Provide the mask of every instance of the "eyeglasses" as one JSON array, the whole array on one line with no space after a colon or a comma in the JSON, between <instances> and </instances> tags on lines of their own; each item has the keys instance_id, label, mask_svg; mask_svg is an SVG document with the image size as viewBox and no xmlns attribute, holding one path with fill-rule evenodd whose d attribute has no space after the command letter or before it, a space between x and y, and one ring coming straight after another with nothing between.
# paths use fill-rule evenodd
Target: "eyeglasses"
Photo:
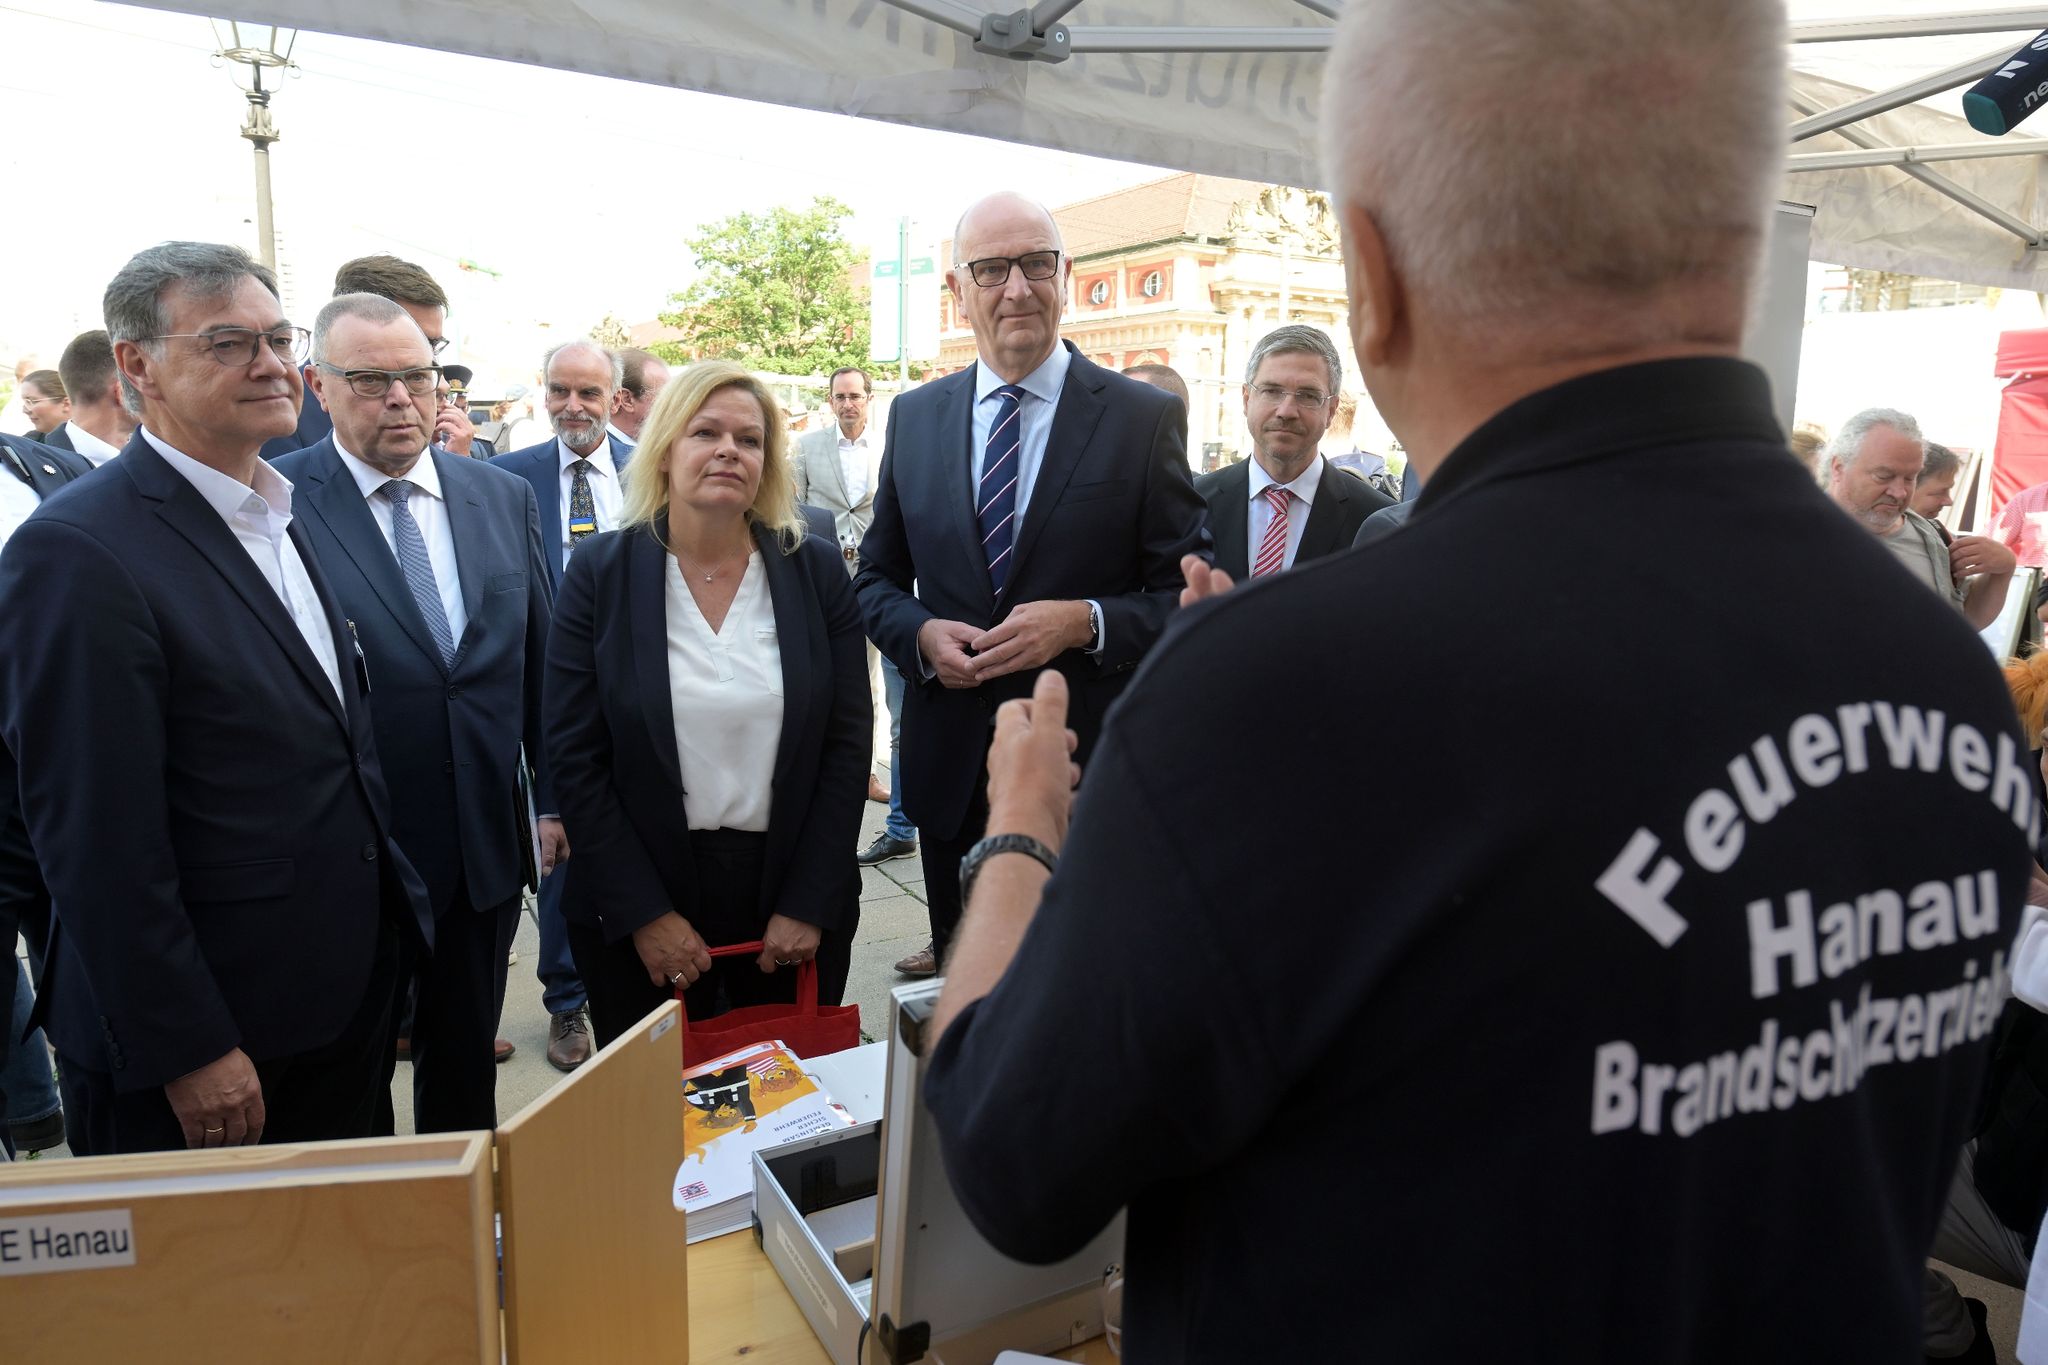
<instances>
[{"instance_id":1,"label":"eyeglasses","mask_svg":"<svg viewBox=\"0 0 2048 1365\"><path fill-rule=\"evenodd\" d=\"M1298 407L1307 410L1318 410L1329 400L1330 395L1311 389L1294 389L1272 384L1260 384L1252 387L1253 395L1263 403L1276 406L1285 399L1291 397Z\"/></svg>"},{"instance_id":2,"label":"eyeglasses","mask_svg":"<svg viewBox=\"0 0 2048 1365\"><path fill-rule=\"evenodd\" d=\"M21 406L26 410L43 404L67 402L65 398L42 397L29 397L25 395L21 399Z\"/></svg>"},{"instance_id":3,"label":"eyeglasses","mask_svg":"<svg viewBox=\"0 0 2048 1365\"><path fill-rule=\"evenodd\" d=\"M430 340L429 344L432 352L435 356L439 356L450 344L450 339L443 337Z\"/></svg>"},{"instance_id":4,"label":"eyeglasses","mask_svg":"<svg viewBox=\"0 0 2048 1365\"><path fill-rule=\"evenodd\" d=\"M218 363L231 368L247 367L257 358L259 343L266 344L277 357L295 365L303 362L309 350L311 335L304 327L286 326L266 333L244 328L225 327L194 334L166 334L138 339L144 341L179 339L198 339L206 342L211 355Z\"/></svg>"},{"instance_id":5,"label":"eyeglasses","mask_svg":"<svg viewBox=\"0 0 2048 1365\"><path fill-rule=\"evenodd\" d=\"M393 383L402 383L409 394L420 396L437 390L442 371L438 365L398 371L375 369L344 370L327 362L317 362L317 368L340 377L346 381L354 393L365 398L380 399L386 396Z\"/></svg>"},{"instance_id":6,"label":"eyeglasses","mask_svg":"<svg viewBox=\"0 0 2048 1365\"><path fill-rule=\"evenodd\" d=\"M965 263L965 268L977 285L986 288L1000 287L1007 282L1013 266L1021 269L1025 279L1032 281L1046 281L1057 275L1061 255L1060 251L1048 250L1029 253L1018 257L996 257L984 258Z\"/></svg>"}]
</instances>

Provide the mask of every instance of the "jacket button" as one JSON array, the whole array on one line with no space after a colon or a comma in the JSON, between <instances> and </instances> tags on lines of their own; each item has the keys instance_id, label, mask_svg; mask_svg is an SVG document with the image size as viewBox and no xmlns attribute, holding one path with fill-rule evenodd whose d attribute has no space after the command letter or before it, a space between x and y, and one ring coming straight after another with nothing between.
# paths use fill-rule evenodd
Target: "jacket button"
<instances>
[{"instance_id":1,"label":"jacket button","mask_svg":"<svg viewBox=\"0 0 2048 1365\"><path fill-rule=\"evenodd\" d=\"M462 691L461 686L450 686L447 690L447 696L451 699L460 698Z\"/></svg>"},{"instance_id":2,"label":"jacket button","mask_svg":"<svg viewBox=\"0 0 2048 1365\"><path fill-rule=\"evenodd\" d=\"M369 862L375 861L377 857L377 848L375 843L371 842L364 845L361 851L361 856L364 861Z\"/></svg>"},{"instance_id":3,"label":"jacket button","mask_svg":"<svg viewBox=\"0 0 2048 1365\"><path fill-rule=\"evenodd\" d=\"M452 759L444 762L444 773L448 774L452 774L454 770L454 763Z\"/></svg>"}]
</instances>

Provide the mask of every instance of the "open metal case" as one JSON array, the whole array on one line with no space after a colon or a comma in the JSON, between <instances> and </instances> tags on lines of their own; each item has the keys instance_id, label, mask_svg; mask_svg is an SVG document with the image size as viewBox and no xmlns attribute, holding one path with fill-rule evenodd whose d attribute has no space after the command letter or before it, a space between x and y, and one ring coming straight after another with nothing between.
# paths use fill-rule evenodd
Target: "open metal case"
<instances>
[{"instance_id":1,"label":"open metal case","mask_svg":"<svg viewBox=\"0 0 2048 1365\"><path fill-rule=\"evenodd\" d=\"M1104 1272L1122 1259L1124 1226L1121 1213L1081 1253L1051 1266L1028 1266L1000 1254L974 1228L952 1194L932 1123L921 1102L926 1032L942 983L932 980L893 991L884 1119L755 1155L755 1235L836 1365L904 1365L926 1360L945 1365L989 1365L1002 1350L1042 1352L1060 1349L1102 1334Z\"/></svg>"}]
</instances>

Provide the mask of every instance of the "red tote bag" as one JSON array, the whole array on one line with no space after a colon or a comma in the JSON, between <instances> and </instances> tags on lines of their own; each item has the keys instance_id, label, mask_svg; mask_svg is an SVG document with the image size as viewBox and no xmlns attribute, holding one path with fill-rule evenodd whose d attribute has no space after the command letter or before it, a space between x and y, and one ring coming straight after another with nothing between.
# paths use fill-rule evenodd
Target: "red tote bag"
<instances>
[{"instance_id":1,"label":"red tote bag","mask_svg":"<svg viewBox=\"0 0 2048 1365\"><path fill-rule=\"evenodd\" d=\"M799 1059L815 1058L861 1045L860 1014L858 1004L820 1007L818 1000L818 975L815 960L806 960L797 969L797 999L795 1003L746 1006L698 1023L691 1023L683 1006L683 1066L686 1073L719 1056L763 1042L779 1040ZM764 945L758 941L708 949L713 958L760 954ZM678 986L674 997L682 1003L685 991Z\"/></svg>"}]
</instances>

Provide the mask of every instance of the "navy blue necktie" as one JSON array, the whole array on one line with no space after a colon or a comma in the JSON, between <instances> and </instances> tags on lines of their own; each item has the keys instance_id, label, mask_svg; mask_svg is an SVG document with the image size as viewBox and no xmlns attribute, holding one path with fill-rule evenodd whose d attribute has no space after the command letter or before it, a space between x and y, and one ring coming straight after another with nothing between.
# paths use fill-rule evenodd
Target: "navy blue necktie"
<instances>
[{"instance_id":1,"label":"navy blue necktie","mask_svg":"<svg viewBox=\"0 0 2048 1365\"><path fill-rule=\"evenodd\" d=\"M413 597L441 655L444 667L451 666L454 654L453 636L423 536L409 505L413 485L408 480L394 479L385 483L381 490L391 504L396 558Z\"/></svg>"},{"instance_id":2,"label":"navy blue necktie","mask_svg":"<svg viewBox=\"0 0 2048 1365\"><path fill-rule=\"evenodd\" d=\"M992 588L999 597L1007 580L1015 538L1017 485L1021 467L1021 386L1003 385L994 391L998 406L991 423L976 500L977 517Z\"/></svg>"}]
</instances>

